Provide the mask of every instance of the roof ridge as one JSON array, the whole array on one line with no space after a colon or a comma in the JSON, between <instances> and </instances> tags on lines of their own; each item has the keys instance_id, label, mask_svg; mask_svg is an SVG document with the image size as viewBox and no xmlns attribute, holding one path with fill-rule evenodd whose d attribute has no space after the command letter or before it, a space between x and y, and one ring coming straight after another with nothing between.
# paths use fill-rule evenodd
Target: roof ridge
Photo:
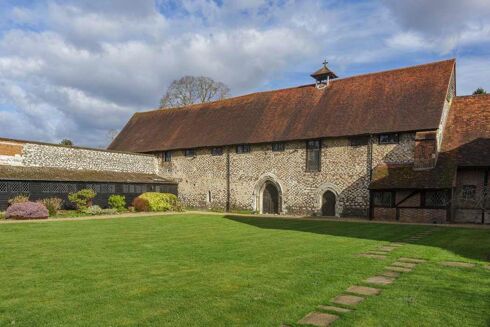
<instances>
[{"instance_id":1,"label":"roof ridge","mask_svg":"<svg viewBox=\"0 0 490 327\"><path fill-rule=\"evenodd\" d=\"M490 97L490 93L488 94L474 94L466 95L456 96L455 99L457 100L462 99L460 100L469 99L481 98Z\"/></svg>"},{"instance_id":2,"label":"roof ridge","mask_svg":"<svg viewBox=\"0 0 490 327\"><path fill-rule=\"evenodd\" d=\"M133 113L135 114L133 115L154 113L162 111L177 109L180 110L193 110L200 109L201 106L219 102L229 101L246 97L260 94L264 94L283 91L307 87L316 86L313 82L311 84L307 84L277 89L254 92L223 99L202 103L191 104L189 105L171 108L159 108L142 111ZM426 66L440 64L445 62L456 61L456 58L442 60L426 63L396 68L374 72L366 73L350 76L338 78L329 82L333 84L337 82L349 79L368 76L373 75L406 70Z\"/></svg>"}]
</instances>

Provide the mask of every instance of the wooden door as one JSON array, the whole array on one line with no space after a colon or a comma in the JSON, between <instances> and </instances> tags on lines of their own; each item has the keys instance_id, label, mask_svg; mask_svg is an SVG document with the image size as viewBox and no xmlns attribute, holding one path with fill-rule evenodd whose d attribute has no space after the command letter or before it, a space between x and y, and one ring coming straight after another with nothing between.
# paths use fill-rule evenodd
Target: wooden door
<instances>
[{"instance_id":1,"label":"wooden door","mask_svg":"<svg viewBox=\"0 0 490 327\"><path fill-rule=\"evenodd\" d=\"M330 191L326 191L323 195L322 202L322 215L325 216L335 216L336 197L334 193Z\"/></svg>"},{"instance_id":2,"label":"wooden door","mask_svg":"<svg viewBox=\"0 0 490 327\"><path fill-rule=\"evenodd\" d=\"M262 211L263 213L274 214L278 214L279 212L279 196L277 188L272 184L268 182L263 192L263 207Z\"/></svg>"}]
</instances>

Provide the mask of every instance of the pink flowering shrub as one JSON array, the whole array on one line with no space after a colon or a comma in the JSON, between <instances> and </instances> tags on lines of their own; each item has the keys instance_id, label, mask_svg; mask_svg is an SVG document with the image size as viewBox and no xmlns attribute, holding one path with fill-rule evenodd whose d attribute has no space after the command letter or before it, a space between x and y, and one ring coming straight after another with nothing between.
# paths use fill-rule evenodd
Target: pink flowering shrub
<instances>
[{"instance_id":1,"label":"pink flowering shrub","mask_svg":"<svg viewBox=\"0 0 490 327\"><path fill-rule=\"evenodd\" d=\"M41 219L48 218L49 214L48 210L42 203L30 202L26 202L22 203L15 203L8 207L5 214L5 218L10 219Z\"/></svg>"}]
</instances>

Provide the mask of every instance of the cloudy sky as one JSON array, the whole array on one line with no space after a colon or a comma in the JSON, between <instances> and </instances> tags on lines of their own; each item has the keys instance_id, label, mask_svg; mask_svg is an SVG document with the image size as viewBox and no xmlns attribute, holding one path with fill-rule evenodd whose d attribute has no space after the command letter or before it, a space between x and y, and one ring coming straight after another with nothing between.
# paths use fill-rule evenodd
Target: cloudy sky
<instances>
[{"instance_id":1,"label":"cloudy sky","mask_svg":"<svg viewBox=\"0 0 490 327\"><path fill-rule=\"evenodd\" d=\"M245 0L185 0L181 1L149 0L38 0L0 0L0 137L6 137L57 142L64 138L72 139L77 145L104 147L108 144L110 131L121 128L133 112L154 108L170 82L184 75L205 75L229 84L233 95L311 83L310 73L320 67L323 60L328 59L331 68L341 77L456 57L458 94L468 94L478 87L490 89L490 0L341 1Z\"/></svg>"}]
</instances>

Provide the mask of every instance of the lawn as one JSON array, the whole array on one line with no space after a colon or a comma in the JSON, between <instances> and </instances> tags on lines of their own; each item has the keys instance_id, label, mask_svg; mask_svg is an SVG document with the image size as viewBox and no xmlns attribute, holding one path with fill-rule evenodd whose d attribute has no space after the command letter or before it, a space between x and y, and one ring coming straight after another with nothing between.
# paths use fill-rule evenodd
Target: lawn
<instances>
[{"instance_id":1,"label":"lawn","mask_svg":"<svg viewBox=\"0 0 490 327\"><path fill-rule=\"evenodd\" d=\"M404 274L378 296L371 297L357 306L355 311L343 315L334 326L488 326L490 322L490 271L483 268L490 258L490 229L477 229L319 221L306 221L218 215L181 214L158 217L14 224L0 224L1 249L0 254L0 326L132 326L136 325L175 326L278 326L282 323L293 324L321 304L328 304L330 299L343 292L346 288L382 271L385 266L401 256L424 258L429 261ZM388 259L380 260L356 256L362 252L427 229L437 229L432 235L421 240L418 245L404 245L390 254ZM474 268L443 267L438 263L445 260L473 262L478 265Z\"/></svg>"}]
</instances>

